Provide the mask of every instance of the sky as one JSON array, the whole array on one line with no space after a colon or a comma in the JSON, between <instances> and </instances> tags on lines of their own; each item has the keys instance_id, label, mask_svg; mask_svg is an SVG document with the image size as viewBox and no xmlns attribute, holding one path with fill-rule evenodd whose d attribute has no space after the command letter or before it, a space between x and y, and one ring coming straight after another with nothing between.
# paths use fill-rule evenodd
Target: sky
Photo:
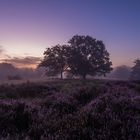
<instances>
[{"instance_id":1,"label":"sky","mask_svg":"<svg viewBox=\"0 0 140 140\"><path fill-rule=\"evenodd\" d=\"M132 66L135 59L140 58L140 0L0 0L0 61L9 62L19 67L34 67L40 60L43 56L43 53L47 47L50 47L54 45L67 43L74 35L89 35L98 40L102 40L104 43L108 52L110 53L110 57L114 67L120 65L127 65Z\"/></svg>"}]
</instances>

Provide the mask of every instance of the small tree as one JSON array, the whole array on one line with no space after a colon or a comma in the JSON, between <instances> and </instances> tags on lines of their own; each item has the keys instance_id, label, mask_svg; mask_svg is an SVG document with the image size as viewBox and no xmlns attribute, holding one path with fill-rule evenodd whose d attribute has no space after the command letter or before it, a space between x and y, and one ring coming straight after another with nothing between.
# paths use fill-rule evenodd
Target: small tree
<instances>
[{"instance_id":1,"label":"small tree","mask_svg":"<svg viewBox=\"0 0 140 140\"><path fill-rule=\"evenodd\" d=\"M134 61L135 65L132 67L131 78L130 76L131 80L140 80L140 59L138 59Z\"/></svg>"},{"instance_id":2,"label":"small tree","mask_svg":"<svg viewBox=\"0 0 140 140\"><path fill-rule=\"evenodd\" d=\"M57 45L50 48L47 48L45 52L44 53L44 58L40 64L38 65L41 66L46 67L46 74L50 76L52 76L56 75L60 73L61 77L62 80L63 76L63 72L65 71L67 65L66 62L66 50L67 46L65 45L58 45L60 44Z\"/></svg>"},{"instance_id":3,"label":"small tree","mask_svg":"<svg viewBox=\"0 0 140 140\"><path fill-rule=\"evenodd\" d=\"M105 48L105 46L102 41L97 40L89 36L83 36L75 35L77 36L73 36L68 43L70 44L68 56L68 63L71 73L76 74L74 75L79 75L83 77L84 80L88 74L93 76L98 75L105 75L105 74L110 72L112 69L111 67L112 63L109 58L109 54Z\"/></svg>"}]
</instances>

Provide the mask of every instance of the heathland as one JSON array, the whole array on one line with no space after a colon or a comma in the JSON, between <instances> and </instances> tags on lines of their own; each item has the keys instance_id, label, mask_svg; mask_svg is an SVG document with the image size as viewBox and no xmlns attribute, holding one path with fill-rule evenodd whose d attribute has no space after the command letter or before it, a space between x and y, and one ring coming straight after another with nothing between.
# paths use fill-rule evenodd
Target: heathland
<instances>
[{"instance_id":1,"label":"heathland","mask_svg":"<svg viewBox=\"0 0 140 140\"><path fill-rule=\"evenodd\" d=\"M4 84L0 85L0 138L4 140L62 140L139 140L140 136L140 82L132 81L126 81L92 80L81 80L77 79L69 80L61 80L57 79L52 81L40 82L29 82L18 84Z\"/></svg>"}]
</instances>

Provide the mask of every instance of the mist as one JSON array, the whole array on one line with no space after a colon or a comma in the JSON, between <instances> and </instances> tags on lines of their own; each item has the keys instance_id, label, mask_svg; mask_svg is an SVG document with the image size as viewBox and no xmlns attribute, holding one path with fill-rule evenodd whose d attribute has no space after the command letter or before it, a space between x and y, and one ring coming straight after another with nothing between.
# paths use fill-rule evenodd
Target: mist
<instances>
[{"instance_id":1,"label":"mist","mask_svg":"<svg viewBox=\"0 0 140 140\"><path fill-rule=\"evenodd\" d=\"M26 79L29 80L27 79L41 78L44 73L45 70L42 68L38 68L34 69L30 68L18 68L13 65L9 63L0 63L0 80L23 80L21 79L26 80Z\"/></svg>"},{"instance_id":2,"label":"mist","mask_svg":"<svg viewBox=\"0 0 140 140\"><path fill-rule=\"evenodd\" d=\"M35 79L40 78L38 79L44 78L45 74L45 69L44 67L40 67L35 69L31 68L18 68L13 65L9 63L0 63L0 80L22 80ZM106 78L104 79L124 80L129 80L130 78L131 71L131 67L125 65L122 65L115 67L112 72L108 74L104 77L100 77L102 76L95 77L96 78L101 79ZM64 73L64 77L68 79L67 74ZM94 77L90 77L90 78L94 78ZM58 77L60 76L55 76ZM50 77L45 77L48 78Z\"/></svg>"},{"instance_id":3,"label":"mist","mask_svg":"<svg viewBox=\"0 0 140 140\"><path fill-rule=\"evenodd\" d=\"M116 67L115 67L112 72L107 75L106 78L110 79L121 80L129 80L130 79L131 71L131 67L130 67L126 65L121 65Z\"/></svg>"}]
</instances>

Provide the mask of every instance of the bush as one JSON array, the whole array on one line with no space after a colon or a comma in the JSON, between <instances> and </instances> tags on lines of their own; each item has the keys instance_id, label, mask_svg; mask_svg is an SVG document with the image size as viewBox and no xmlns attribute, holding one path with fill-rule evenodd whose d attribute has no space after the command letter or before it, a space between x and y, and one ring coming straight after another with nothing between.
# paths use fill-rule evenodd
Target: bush
<instances>
[{"instance_id":1,"label":"bush","mask_svg":"<svg viewBox=\"0 0 140 140\"><path fill-rule=\"evenodd\" d=\"M75 139L84 140L98 140L139 140L140 134L140 97L137 93L134 88L129 87L130 83L129 84L124 82L120 83L113 82L101 83L96 84L89 81L84 84L84 83L76 81L71 82L69 81L65 83L61 82L56 83L56 80L54 83L38 84L31 84L33 83L18 85L0 86L1 96L4 99L0 99L0 139L11 140L19 139L44 140L44 139L51 140L70 140L68 139L77 140ZM133 83L133 87L139 85ZM28 96L28 91L30 93ZM10 96L12 92L12 96Z\"/></svg>"},{"instance_id":2,"label":"bush","mask_svg":"<svg viewBox=\"0 0 140 140\"><path fill-rule=\"evenodd\" d=\"M31 115L27 108L29 108L23 103L16 103L14 104L9 105L3 104L1 104L0 107L0 127L1 125L0 130L0 135L5 136L9 135L7 134L20 133L25 131L27 132L32 122L31 117Z\"/></svg>"}]
</instances>

